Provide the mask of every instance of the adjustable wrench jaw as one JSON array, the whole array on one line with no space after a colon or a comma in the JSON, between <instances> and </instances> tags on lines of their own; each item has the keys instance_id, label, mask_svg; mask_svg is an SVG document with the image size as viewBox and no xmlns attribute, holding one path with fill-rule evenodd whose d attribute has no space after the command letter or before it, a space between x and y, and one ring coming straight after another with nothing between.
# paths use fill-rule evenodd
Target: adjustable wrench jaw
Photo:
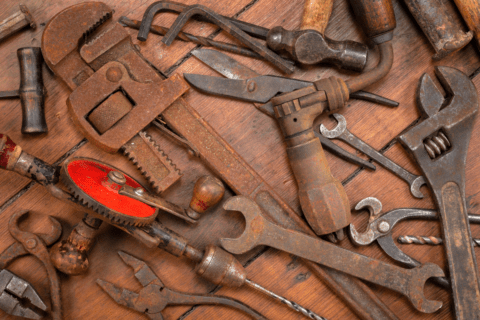
<instances>
[{"instance_id":1,"label":"adjustable wrench jaw","mask_svg":"<svg viewBox=\"0 0 480 320\"><path fill-rule=\"evenodd\" d=\"M418 163L421 164L422 170L430 185L442 185L449 181L457 181L463 194L465 182L463 170L453 170L447 175L444 170L454 168L464 168L473 123L478 110L478 96L475 87L470 79L461 72L453 68L445 67L436 67L435 72L440 82L450 97L445 99L439 91L428 74L422 76L418 92L418 105L419 109L426 119L401 136L399 140L406 149L416 158ZM439 131L448 139L446 150L440 149L441 154L435 153L433 160L425 146L427 139L436 138ZM425 170L423 164L428 164L428 170Z\"/></svg>"}]
</instances>

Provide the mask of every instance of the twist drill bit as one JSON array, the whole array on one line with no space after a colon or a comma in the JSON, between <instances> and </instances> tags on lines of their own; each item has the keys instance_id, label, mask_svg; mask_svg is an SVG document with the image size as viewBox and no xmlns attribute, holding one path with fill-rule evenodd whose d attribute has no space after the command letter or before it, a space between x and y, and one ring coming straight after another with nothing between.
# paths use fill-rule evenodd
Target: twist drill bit
<instances>
[{"instance_id":1,"label":"twist drill bit","mask_svg":"<svg viewBox=\"0 0 480 320\"><path fill-rule=\"evenodd\" d=\"M418 236L404 235L398 237L397 241L402 244L407 244L428 245L432 245L434 246L443 244L443 240L440 238L432 236ZM480 239L473 238L472 241L474 247L480 246Z\"/></svg>"},{"instance_id":2,"label":"twist drill bit","mask_svg":"<svg viewBox=\"0 0 480 320\"><path fill-rule=\"evenodd\" d=\"M247 285L271 297L276 299L285 304L292 309L303 314L304 315L312 319L317 320L327 320L327 319L318 315L312 311L301 306L296 303L276 294L270 291L255 283L248 279L246 279L245 282Z\"/></svg>"}]
</instances>

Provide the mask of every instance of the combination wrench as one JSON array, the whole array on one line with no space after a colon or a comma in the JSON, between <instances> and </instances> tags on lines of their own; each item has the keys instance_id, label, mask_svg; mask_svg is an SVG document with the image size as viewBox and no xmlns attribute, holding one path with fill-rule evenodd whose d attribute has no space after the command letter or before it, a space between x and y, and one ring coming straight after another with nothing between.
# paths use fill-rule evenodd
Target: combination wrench
<instances>
[{"instance_id":1,"label":"combination wrench","mask_svg":"<svg viewBox=\"0 0 480 320\"><path fill-rule=\"evenodd\" d=\"M320 126L320 131L323 136L330 139L338 139L348 144L366 155L396 175L409 184L411 193L415 197L420 199L424 197L423 193L420 191L420 187L426 184L425 177L414 175L397 164L376 150L353 134L348 130L345 118L341 115L335 112L333 116L338 122L337 126L333 129L329 131L322 123Z\"/></svg>"},{"instance_id":2,"label":"combination wrench","mask_svg":"<svg viewBox=\"0 0 480 320\"><path fill-rule=\"evenodd\" d=\"M243 214L247 225L243 233L238 239L219 239L224 249L234 254L242 254L258 246L265 245L278 249L348 274L393 290L406 296L417 310L426 313L436 312L442 305L442 301L427 300L423 291L425 283L430 277L443 277L444 273L440 267L431 263L427 263L419 267L411 269L406 269L376 260L350 251L332 244L326 241L305 234L300 232L283 228L265 218L260 207L252 200L244 196L237 196L229 199L224 205L225 210L237 211Z\"/></svg>"}]
</instances>

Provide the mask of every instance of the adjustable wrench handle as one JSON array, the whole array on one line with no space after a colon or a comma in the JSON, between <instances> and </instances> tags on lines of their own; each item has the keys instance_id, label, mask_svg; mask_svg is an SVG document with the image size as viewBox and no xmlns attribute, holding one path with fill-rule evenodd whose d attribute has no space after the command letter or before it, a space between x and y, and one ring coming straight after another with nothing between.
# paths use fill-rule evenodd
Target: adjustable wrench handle
<instances>
[{"instance_id":1,"label":"adjustable wrench handle","mask_svg":"<svg viewBox=\"0 0 480 320\"><path fill-rule=\"evenodd\" d=\"M464 193L456 182L448 182L440 188L434 188L435 197L438 204L442 222L443 234L456 236L445 236L444 239L448 261L454 261L454 263L449 263L451 282L457 284L452 287L457 306L456 311L459 319L472 319L479 316L480 288L478 285L473 286L474 294L470 294L472 289L468 286L461 285L464 281L468 281L465 275L469 276L473 282L478 277L478 273L475 258L475 253L473 247ZM474 308L462 308L462 306L477 306ZM455 249L462 246L463 250ZM461 232L461 230L466 230L466 232ZM465 257L473 257L473 259Z\"/></svg>"}]
</instances>

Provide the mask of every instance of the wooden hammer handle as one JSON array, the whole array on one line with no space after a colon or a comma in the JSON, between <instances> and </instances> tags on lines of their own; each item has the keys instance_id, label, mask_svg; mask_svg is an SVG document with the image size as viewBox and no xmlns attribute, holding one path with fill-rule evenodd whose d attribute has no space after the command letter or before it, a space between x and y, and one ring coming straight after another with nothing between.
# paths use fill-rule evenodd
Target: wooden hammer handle
<instances>
[{"instance_id":1,"label":"wooden hammer handle","mask_svg":"<svg viewBox=\"0 0 480 320\"><path fill-rule=\"evenodd\" d=\"M304 11L302 19L301 28L302 30L311 29L318 31L319 33L323 35L328 24L332 11L333 4L333 0L305 0L304 7Z\"/></svg>"},{"instance_id":2,"label":"wooden hammer handle","mask_svg":"<svg viewBox=\"0 0 480 320\"><path fill-rule=\"evenodd\" d=\"M473 32L478 46L480 47L480 0L454 0L455 3L459 10L469 29Z\"/></svg>"}]
</instances>

